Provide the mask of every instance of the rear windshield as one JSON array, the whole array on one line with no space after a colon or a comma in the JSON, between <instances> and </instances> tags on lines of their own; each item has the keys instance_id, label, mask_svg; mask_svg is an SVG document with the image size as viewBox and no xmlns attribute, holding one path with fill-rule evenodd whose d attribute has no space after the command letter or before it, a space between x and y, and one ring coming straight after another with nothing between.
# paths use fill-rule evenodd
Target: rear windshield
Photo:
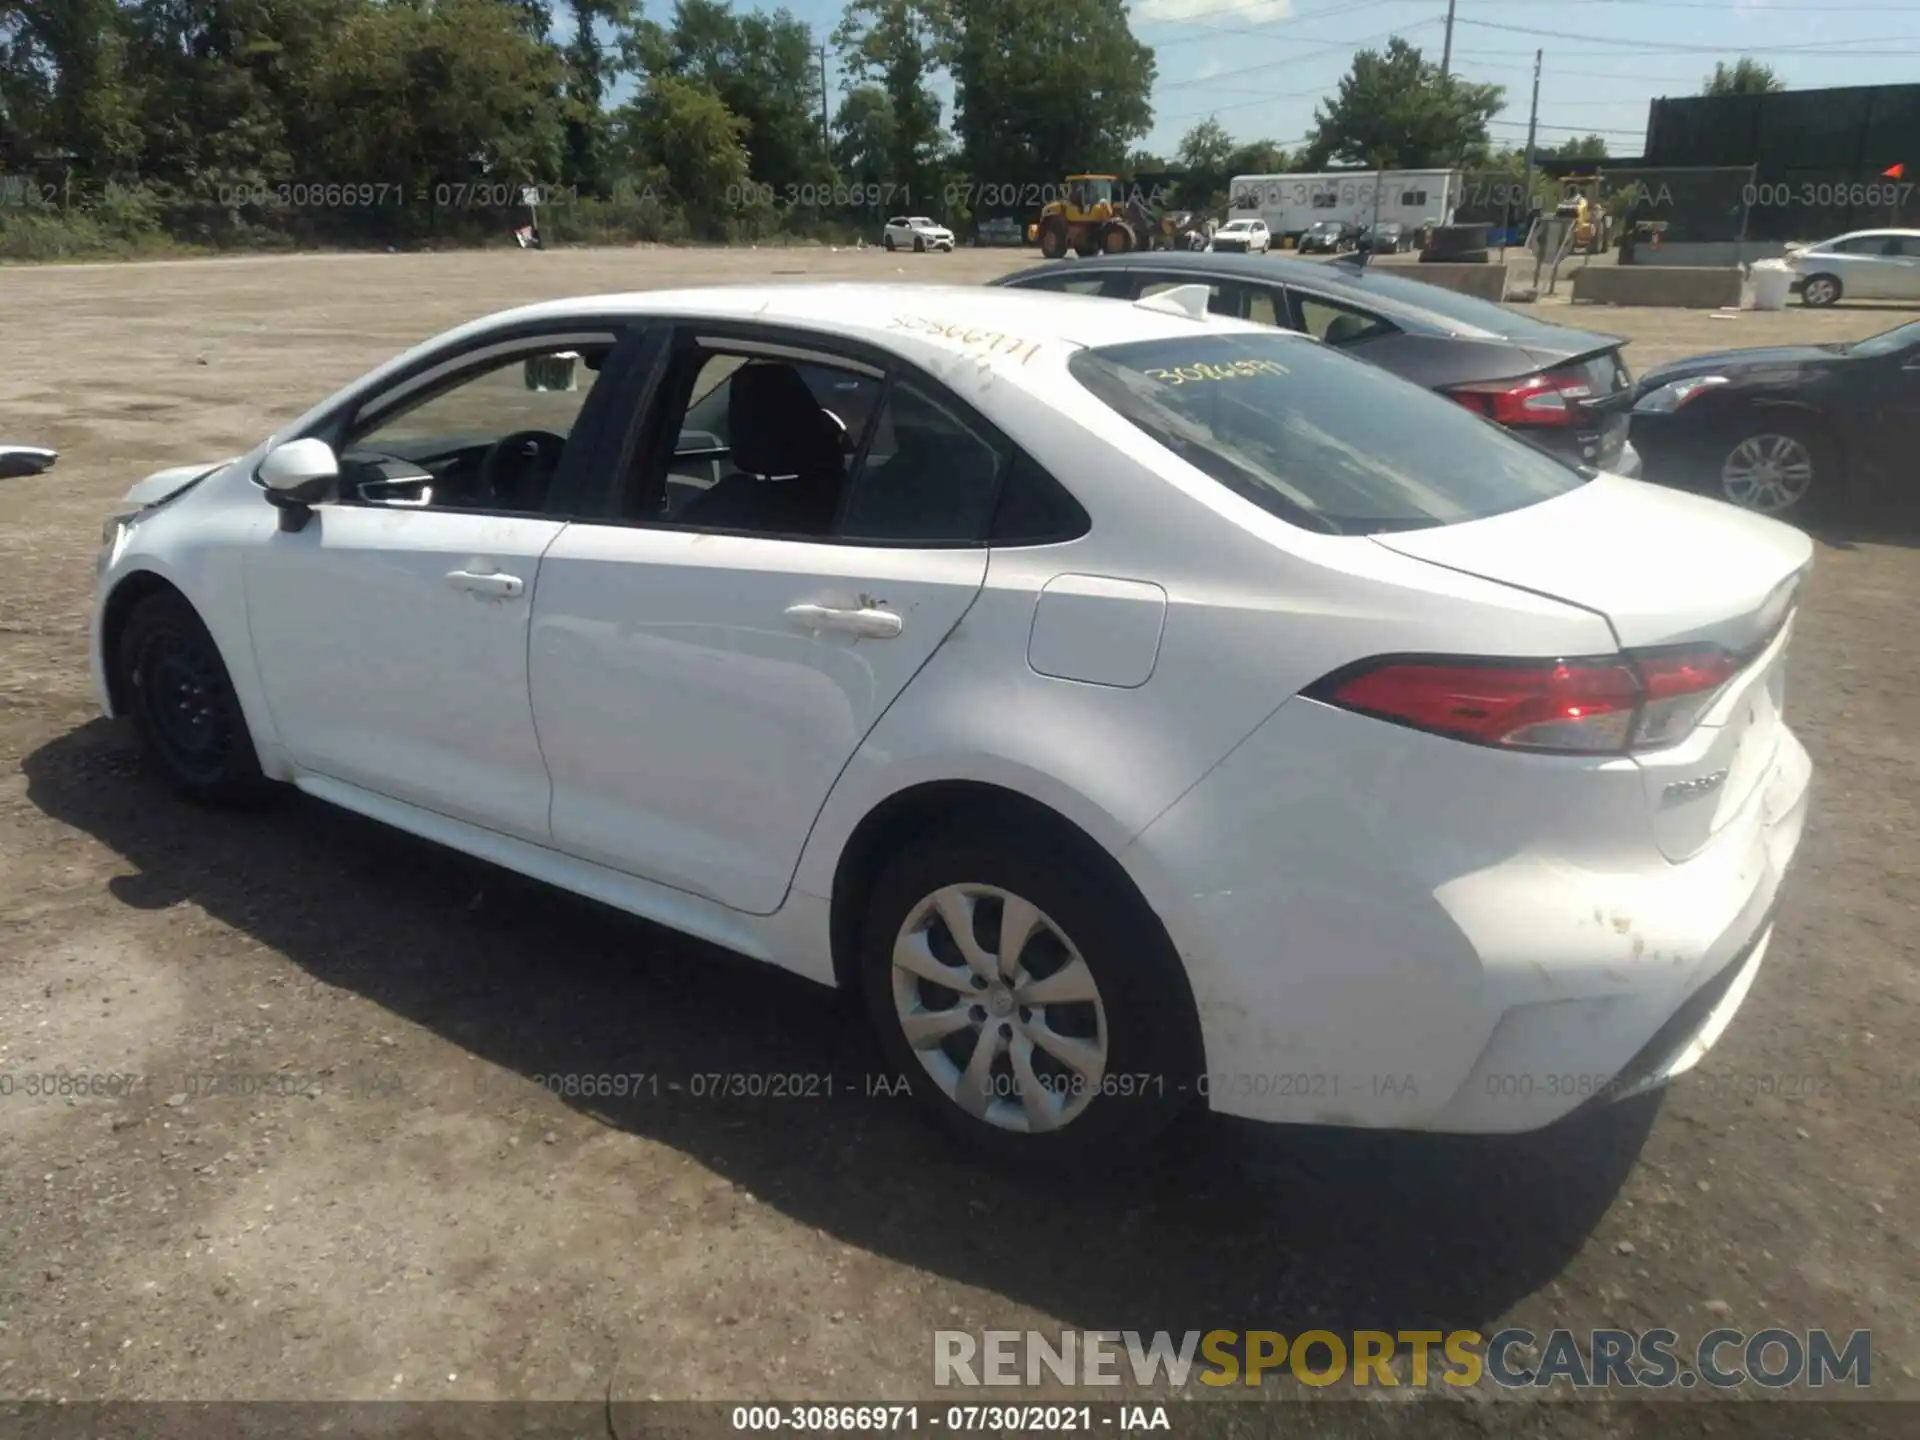
<instances>
[{"instance_id":1,"label":"rear windshield","mask_svg":"<svg viewBox=\"0 0 1920 1440\"><path fill-rule=\"evenodd\" d=\"M1303 338L1271 333L1187 336L1080 351L1069 361L1070 372L1097 397L1168 450L1253 503L1293 524L1332 534L1363 534L1434 527L1504 513L1561 495L1585 483L1585 475L1462 407L1374 366Z\"/></svg>"},{"instance_id":2,"label":"rear windshield","mask_svg":"<svg viewBox=\"0 0 1920 1440\"><path fill-rule=\"evenodd\" d=\"M1358 291L1371 292L1454 322L1516 341L1561 339L1566 335L1564 328L1527 317L1496 303L1451 291L1434 284L1383 274L1372 268L1356 277L1342 277Z\"/></svg>"}]
</instances>

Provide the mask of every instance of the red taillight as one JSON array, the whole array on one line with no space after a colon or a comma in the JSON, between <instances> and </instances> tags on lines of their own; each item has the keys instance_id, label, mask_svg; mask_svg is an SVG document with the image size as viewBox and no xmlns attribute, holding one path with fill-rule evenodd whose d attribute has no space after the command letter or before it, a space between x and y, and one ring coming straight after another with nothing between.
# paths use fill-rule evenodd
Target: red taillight
<instances>
[{"instance_id":1,"label":"red taillight","mask_svg":"<svg viewBox=\"0 0 1920 1440\"><path fill-rule=\"evenodd\" d=\"M1737 658L1715 647L1590 659L1522 661L1409 657L1370 662L1335 673L1304 692L1308 697L1383 720L1484 745L1568 753L1615 754L1673 744L1690 731L1741 665Z\"/></svg>"},{"instance_id":2,"label":"red taillight","mask_svg":"<svg viewBox=\"0 0 1920 1440\"><path fill-rule=\"evenodd\" d=\"M1592 384L1581 374L1548 372L1519 379L1458 386L1445 391L1451 398L1501 424L1512 426L1570 426L1583 422L1583 404L1593 396Z\"/></svg>"}]
</instances>

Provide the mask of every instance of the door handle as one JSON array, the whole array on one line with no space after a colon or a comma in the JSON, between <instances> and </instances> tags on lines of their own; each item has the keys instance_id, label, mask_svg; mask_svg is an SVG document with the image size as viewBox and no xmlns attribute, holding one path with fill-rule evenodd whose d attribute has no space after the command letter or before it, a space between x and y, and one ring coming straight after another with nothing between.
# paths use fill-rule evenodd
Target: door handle
<instances>
[{"instance_id":1,"label":"door handle","mask_svg":"<svg viewBox=\"0 0 1920 1440\"><path fill-rule=\"evenodd\" d=\"M447 574L445 578L455 588L486 596L501 598L519 597L524 592L524 582L520 577L497 573L484 574L463 570L455 570Z\"/></svg>"},{"instance_id":2,"label":"door handle","mask_svg":"<svg viewBox=\"0 0 1920 1440\"><path fill-rule=\"evenodd\" d=\"M870 638L894 638L903 632L903 620L897 613L878 607L846 609L810 604L798 604L788 608L785 613L788 619L799 628L815 633L832 631Z\"/></svg>"}]
</instances>

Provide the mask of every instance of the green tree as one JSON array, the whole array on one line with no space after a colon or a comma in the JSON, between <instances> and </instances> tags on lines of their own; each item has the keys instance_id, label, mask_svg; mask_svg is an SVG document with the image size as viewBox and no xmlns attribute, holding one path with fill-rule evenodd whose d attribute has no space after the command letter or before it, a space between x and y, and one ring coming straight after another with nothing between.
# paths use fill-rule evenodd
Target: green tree
<instances>
[{"instance_id":1,"label":"green tree","mask_svg":"<svg viewBox=\"0 0 1920 1440\"><path fill-rule=\"evenodd\" d=\"M739 206L741 186L751 177L745 141L748 123L730 111L717 93L700 80L665 74L650 77L645 92L622 109L617 122L630 170L647 185L664 192L684 210L696 234L717 238L725 234L730 219Z\"/></svg>"},{"instance_id":2,"label":"green tree","mask_svg":"<svg viewBox=\"0 0 1920 1440\"><path fill-rule=\"evenodd\" d=\"M877 87L887 98L891 121L887 173L877 178L880 184L918 193L931 192L933 175L946 145L940 126L941 107L928 82L947 57L947 14L940 0L852 0L832 37L847 71L857 84Z\"/></svg>"},{"instance_id":3,"label":"green tree","mask_svg":"<svg viewBox=\"0 0 1920 1440\"><path fill-rule=\"evenodd\" d=\"M626 47L630 64L648 79L665 75L694 80L720 98L727 109L745 123L744 144L750 158L752 178L781 193L831 177L820 125L823 100L813 31L786 9L736 14L727 0L677 0L670 23L636 25Z\"/></svg>"},{"instance_id":4,"label":"green tree","mask_svg":"<svg viewBox=\"0 0 1920 1440\"><path fill-rule=\"evenodd\" d=\"M1504 87L1472 83L1441 75L1438 65L1427 62L1419 49L1396 37L1381 51L1369 49L1357 53L1334 98L1316 108L1316 126L1306 151L1305 168L1318 169L1331 161L1384 169L1422 169L1481 164L1489 154L1488 123L1504 104Z\"/></svg>"},{"instance_id":5,"label":"green tree","mask_svg":"<svg viewBox=\"0 0 1920 1440\"><path fill-rule=\"evenodd\" d=\"M1059 182L1063 172L1119 170L1136 140L1152 128L1150 97L1156 73L1154 51L1133 37L1125 0L1059 0L1039 5L1027 0L950 0L947 54L954 85L954 125L965 170L974 184L1007 187Z\"/></svg>"},{"instance_id":6,"label":"green tree","mask_svg":"<svg viewBox=\"0 0 1920 1440\"><path fill-rule=\"evenodd\" d=\"M1716 63L1714 71L1703 83L1702 95L1717 97L1777 92L1787 90L1787 84L1772 68L1749 57L1742 57L1730 66L1723 62Z\"/></svg>"},{"instance_id":7,"label":"green tree","mask_svg":"<svg viewBox=\"0 0 1920 1440\"><path fill-rule=\"evenodd\" d=\"M897 143L891 98L883 88L872 84L855 86L844 99L834 121L833 161L839 173L850 183L884 190L884 179L892 163Z\"/></svg>"},{"instance_id":8,"label":"green tree","mask_svg":"<svg viewBox=\"0 0 1920 1440\"><path fill-rule=\"evenodd\" d=\"M1291 157L1284 148L1272 140L1260 140L1237 145L1224 164L1229 177L1235 175L1278 174L1288 172L1292 167Z\"/></svg>"},{"instance_id":9,"label":"green tree","mask_svg":"<svg viewBox=\"0 0 1920 1440\"><path fill-rule=\"evenodd\" d=\"M1609 158L1607 141L1596 133L1581 137L1568 139L1557 145L1543 148L1536 145L1536 154L1544 158L1574 160L1597 160Z\"/></svg>"},{"instance_id":10,"label":"green tree","mask_svg":"<svg viewBox=\"0 0 1920 1440\"><path fill-rule=\"evenodd\" d=\"M611 179L608 170L609 119L605 106L606 95L621 67L621 49L640 8L635 0L568 0L574 31L563 48L565 68L564 155L564 181L590 192L605 192Z\"/></svg>"}]
</instances>

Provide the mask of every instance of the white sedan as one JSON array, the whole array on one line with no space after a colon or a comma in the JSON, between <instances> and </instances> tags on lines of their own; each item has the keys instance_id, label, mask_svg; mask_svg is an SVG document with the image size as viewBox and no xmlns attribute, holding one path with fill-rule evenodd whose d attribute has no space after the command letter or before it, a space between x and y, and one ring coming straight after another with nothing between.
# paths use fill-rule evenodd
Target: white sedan
<instances>
[{"instance_id":1,"label":"white sedan","mask_svg":"<svg viewBox=\"0 0 1920 1440\"><path fill-rule=\"evenodd\" d=\"M906 217L889 218L883 229L882 243L886 250L907 249L919 252L933 251L948 252L954 249L955 239L952 231L929 218L920 216Z\"/></svg>"},{"instance_id":2,"label":"white sedan","mask_svg":"<svg viewBox=\"0 0 1920 1440\"><path fill-rule=\"evenodd\" d=\"M1790 246L1785 260L1794 274L1791 288L1808 306L1825 307L1844 299L1920 301L1920 230L1882 229L1854 232L1808 246Z\"/></svg>"},{"instance_id":3,"label":"white sedan","mask_svg":"<svg viewBox=\"0 0 1920 1440\"><path fill-rule=\"evenodd\" d=\"M1563 464L1457 405L1305 336L1209 314L1203 286L1129 303L1005 288L806 286L649 293L551 302L471 323L387 363L234 460L163 471L134 488L103 534L91 657L101 704L133 719L158 769L191 800L251 803L286 786L816 980L861 990L890 1062L936 1119L1003 1155L1052 1163L1144 1141L1189 1103L1260 1120L1462 1131L1522 1131L1685 1071L1723 1031L1769 946L1774 900L1803 828L1810 763L1780 714L1784 656L1811 544L1797 529L1713 501Z\"/></svg>"}]
</instances>

